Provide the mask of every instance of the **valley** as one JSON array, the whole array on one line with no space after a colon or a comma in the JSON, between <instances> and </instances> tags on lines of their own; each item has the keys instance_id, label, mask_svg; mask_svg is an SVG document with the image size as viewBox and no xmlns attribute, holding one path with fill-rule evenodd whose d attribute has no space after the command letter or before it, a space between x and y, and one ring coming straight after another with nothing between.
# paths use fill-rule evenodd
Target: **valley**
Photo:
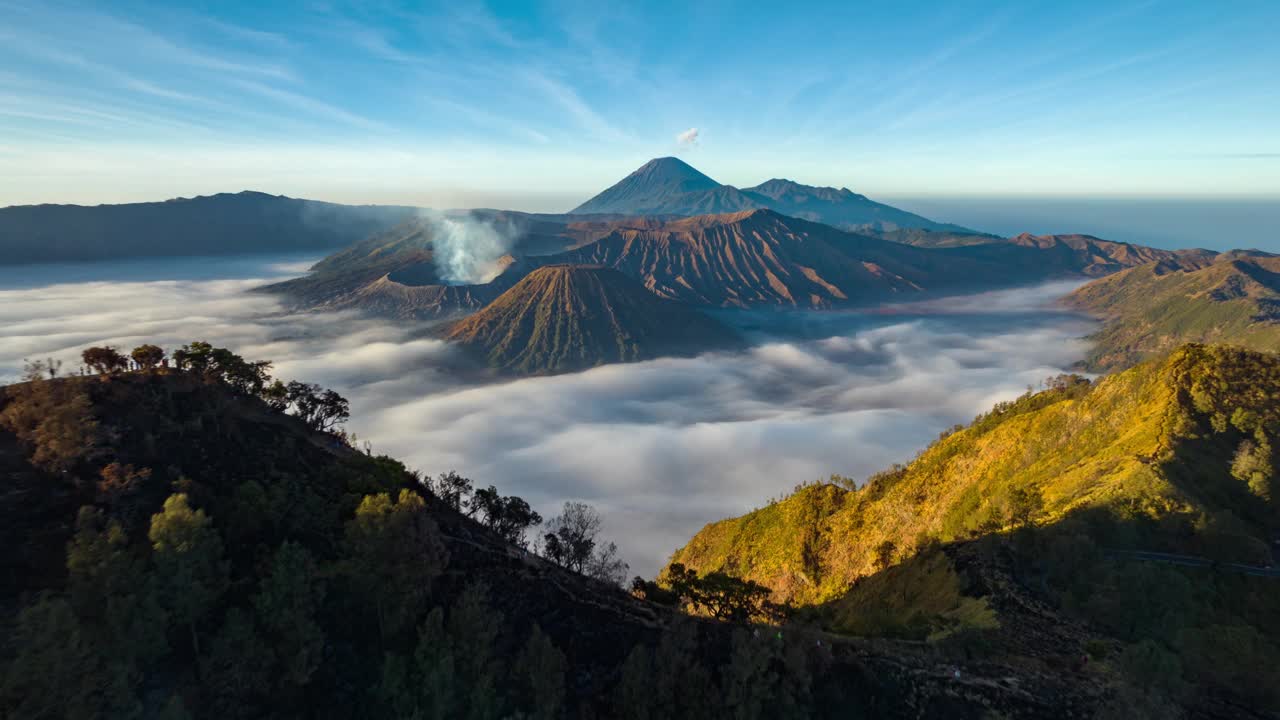
<instances>
[{"instance_id":1,"label":"valley","mask_svg":"<svg viewBox=\"0 0 1280 720\"><path fill-rule=\"evenodd\" d=\"M713 3L273 2L165 3L7 0L0 41L0 720L1280 720L1280 118L1273 86L1280 4L1263 2L843 3L748 7Z\"/></svg>"}]
</instances>

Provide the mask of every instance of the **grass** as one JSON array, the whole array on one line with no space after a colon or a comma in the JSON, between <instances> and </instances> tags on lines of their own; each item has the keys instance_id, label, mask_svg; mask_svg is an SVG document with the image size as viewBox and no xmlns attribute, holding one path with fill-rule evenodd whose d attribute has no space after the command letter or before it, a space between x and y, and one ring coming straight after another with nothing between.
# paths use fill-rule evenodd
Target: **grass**
<instances>
[{"instance_id":1,"label":"grass","mask_svg":"<svg viewBox=\"0 0 1280 720\"><path fill-rule=\"evenodd\" d=\"M1076 511L1102 507L1125 516L1155 518L1177 515L1210 518L1225 514L1239 521L1231 533L1255 533L1267 511L1260 500L1230 474L1232 455L1243 440L1256 435L1270 440L1280 426L1280 358L1218 346L1188 346L1165 358L1104 378L1091 386L1081 384L1039 392L1001 406L935 443L904 469L883 474L854 492L834 485L809 486L783 500L746 515L710 524L671 558L701 573L719 570L770 586L777 600L799 605L818 604L840 597L859 580L882 569L880 547L891 542L897 557L906 557L933 540L948 542L1012 529L1022 523L1051 524ZM1240 414L1253 418L1242 428L1229 421Z\"/></svg>"}]
</instances>

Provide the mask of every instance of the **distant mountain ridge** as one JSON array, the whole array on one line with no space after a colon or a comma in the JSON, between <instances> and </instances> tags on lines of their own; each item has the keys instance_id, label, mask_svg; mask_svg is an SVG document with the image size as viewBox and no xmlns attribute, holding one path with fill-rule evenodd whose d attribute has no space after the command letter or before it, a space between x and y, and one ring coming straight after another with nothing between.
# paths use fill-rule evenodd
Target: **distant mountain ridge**
<instances>
[{"instance_id":1,"label":"distant mountain ridge","mask_svg":"<svg viewBox=\"0 0 1280 720\"><path fill-rule=\"evenodd\" d=\"M338 253L317 264L312 275L267 287L301 309L363 309L397 317L435 317L474 310L484 297L495 297L537 266L558 264L597 265L618 269L659 297L712 307L784 306L818 308L865 304L914 296L986 290L1062 277L1095 277L1140 263L1181 257L1179 253L1089 238L1044 237L1013 242L959 243L953 247L919 247L842 230L762 208L735 213L678 218L597 218L564 226L552 225L535 239L517 238L513 253L534 244L543 248L562 247L562 251L509 258L507 270L487 286L468 286L470 293L442 292L434 274L429 227L411 224ZM466 297L467 303L454 306L448 303Z\"/></svg>"},{"instance_id":2,"label":"distant mountain ridge","mask_svg":"<svg viewBox=\"0 0 1280 720\"><path fill-rule=\"evenodd\" d=\"M1185 342L1227 342L1257 350L1280 351L1280 256L1257 251L1236 250L1220 254L1206 251L1138 266L1085 285L1064 299L1066 306L1094 314L1104 320L1104 327L1090 339L1095 342L1084 365L1093 372L1126 367Z\"/></svg>"},{"instance_id":3,"label":"distant mountain ridge","mask_svg":"<svg viewBox=\"0 0 1280 720\"><path fill-rule=\"evenodd\" d=\"M697 304L726 307L769 305L820 307L861 304L916 295L1005 287L1059 277L1095 277L1137 264L1176 257L1178 253L1090 238L1083 240L1045 236L1033 242L999 242L944 248L916 247L855 233L761 208L729 214L692 217L635 228L621 226L593 242L546 258L529 258L529 262L562 262L611 266L637 278L657 295Z\"/></svg>"},{"instance_id":4,"label":"distant mountain ridge","mask_svg":"<svg viewBox=\"0 0 1280 720\"><path fill-rule=\"evenodd\" d=\"M572 210L571 214L617 213L638 215L669 214L686 216L731 213L754 209L771 209L784 214L847 229L893 230L903 228L972 232L958 226L936 222L915 214L873 201L846 188L814 187L783 179L772 179L753 187L740 189L719 183L676 157L664 157L651 160L614 185Z\"/></svg>"},{"instance_id":5,"label":"distant mountain ridge","mask_svg":"<svg viewBox=\"0 0 1280 720\"><path fill-rule=\"evenodd\" d=\"M93 261L145 257L171 257L327 250L360 240L398 224L418 212L417 208L398 206L352 206L246 191L155 202L90 206L45 204L0 208L0 264Z\"/></svg>"}]
</instances>

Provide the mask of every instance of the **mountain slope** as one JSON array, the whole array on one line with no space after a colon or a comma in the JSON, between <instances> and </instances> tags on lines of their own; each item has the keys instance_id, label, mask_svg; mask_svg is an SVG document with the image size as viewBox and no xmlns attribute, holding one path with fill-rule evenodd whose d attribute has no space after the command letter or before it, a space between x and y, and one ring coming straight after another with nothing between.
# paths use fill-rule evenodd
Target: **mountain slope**
<instances>
[{"instance_id":1,"label":"mountain slope","mask_svg":"<svg viewBox=\"0 0 1280 720\"><path fill-rule=\"evenodd\" d=\"M869 228L887 230L907 228L971 232L957 226L934 222L921 216L869 200L844 188L814 187L788 180L774 179L751 188L740 189L717 182L677 158L664 156L650 161L617 183L573 210L572 214L615 213L642 215L667 214L688 216L733 213L754 209L771 209L783 214L847 229Z\"/></svg>"},{"instance_id":2,"label":"mountain slope","mask_svg":"<svg viewBox=\"0 0 1280 720\"><path fill-rule=\"evenodd\" d=\"M1272 569L1271 540L1280 528L1274 448L1280 436L1280 357L1218 346L1189 345L1169 356L1102 379L1092 386L1082 379L1061 379L1050 389L997 407L968 426L942 438L908 464L870 478L863 487L819 483L744 516L709 524L673 556L666 578L688 568L701 574L721 572L766 584L777 598L808 606L801 616L839 633L912 638L940 647L956 642L1014 665L1047 665L1063 672L1114 673L1146 688L1142 693L1122 689L1112 701L1119 717L1271 717L1279 711L1280 607L1274 596L1280 573Z\"/></svg>"},{"instance_id":3,"label":"mountain slope","mask_svg":"<svg viewBox=\"0 0 1280 720\"><path fill-rule=\"evenodd\" d=\"M356 717L367 718L442 717L599 717L742 718L740 694L749 687L750 709L775 717L932 719L989 717L1044 718L1088 717L1106 701L1105 685L1029 667L1002 667L922 650L914 644L829 637L796 626L767 642L740 625L692 619L537 557L514 539L456 510L392 458L359 453L333 434L311 431L303 422L207 376L168 369L27 383L0 388L0 628L0 715L7 717ZM41 421L56 406L56 423Z\"/></svg>"},{"instance_id":4,"label":"mountain slope","mask_svg":"<svg viewBox=\"0 0 1280 720\"><path fill-rule=\"evenodd\" d=\"M1256 430L1271 440L1280 418L1280 357L1194 344L1167 357L1100 380L1093 387L1079 380L1002 405L931 446L905 467L881 474L855 492L828 485L810 489L749 515L709 525L672 558L698 570L722 569L768 584L781 596L809 603L838 597L853 580L878 570L877 547L888 540L903 554L931 537L945 542L1016 525L1021 491L1034 492L1042 501L1034 519L1047 524L1084 508L1111 508L1150 517L1229 510L1237 516L1233 531L1260 538L1265 506L1242 481L1231 477L1232 453ZM801 545L819 549L805 562ZM1261 542L1256 551L1268 555L1267 542Z\"/></svg>"},{"instance_id":5,"label":"mountain slope","mask_svg":"<svg viewBox=\"0 0 1280 720\"><path fill-rule=\"evenodd\" d=\"M144 203L93 206L53 205L0 207L0 264L90 261L142 257L221 255L331 249L385 230L418 212L416 208L389 206L352 206L269 195L255 191Z\"/></svg>"},{"instance_id":6,"label":"mountain slope","mask_svg":"<svg viewBox=\"0 0 1280 720\"><path fill-rule=\"evenodd\" d=\"M635 361L667 355L681 355L734 344L733 333L713 319L687 307L654 296L630 278L615 270L589 266L551 265L533 271L483 309L452 326L445 337L482 355L490 366L501 371L534 374L572 371L606 363Z\"/></svg>"},{"instance_id":7,"label":"mountain slope","mask_svg":"<svg viewBox=\"0 0 1280 720\"><path fill-rule=\"evenodd\" d=\"M765 207L783 214L848 229L873 229L891 231L904 228L943 231L966 231L958 226L935 222L921 216L871 200L846 188L819 187L804 185L788 179L772 179L757 186L743 189L743 194Z\"/></svg>"},{"instance_id":8,"label":"mountain slope","mask_svg":"<svg viewBox=\"0 0 1280 720\"><path fill-rule=\"evenodd\" d=\"M900 300L905 296L981 291L1067 277L1095 276L1141 263L1198 256L1192 251L1166 251L1089 238L1051 236L939 247L919 247L847 231L762 209L687 218L596 218L517 236L515 253L534 244L543 249L567 247L565 251L508 258L506 269L490 284L463 286L468 290L443 289L432 259L432 229L413 222L326 258L307 276L263 288L284 295L293 306L304 309L362 309L399 318L434 317L471 310L510 287L534 267L553 264L601 265L622 271L661 297L714 307L785 306L820 308Z\"/></svg>"},{"instance_id":9,"label":"mountain slope","mask_svg":"<svg viewBox=\"0 0 1280 720\"><path fill-rule=\"evenodd\" d=\"M820 307L876 302L911 295L999 288L1059 277L1090 275L1154 259L1176 257L1173 252L1094 240L1081 252L1063 243L1045 241L1044 245L1006 242L947 248L920 248L839 230L830 226L785 216L771 210L751 210L733 214L687 218L640 228L621 227L590 244L535 261L602 265L623 271L660 296L703 305L738 307L765 305Z\"/></svg>"},{"instance_id":10,"label":"mountain slope","mask_svg":"<svg viewBox=\"0 0 1280 720\"><path fill-rule=\"evenodd\" d=\"M1228 342L1259 350L1280 351L1280 257L1253 251L1234 251L1213 257L1194 256L1136 267L1082 287L1063 300L1067 306L1100 316L1106 325L1091 338L1095 343L1085 364L1090 370L1103 371L1127 366L1186 342Z\"/></svg>"},{"instance_id":11,"label":"mountain slope","mask_svg":"<svg viewBox=\"0 0 1280 720\"><path fill-rule=\"evenodd\" d=\"M329 310L356 309L397 318L431 318L475 310L509 288L529 270L512 254L494 259L495 266L512 272L489 283L469 285L447 285L438 272L434 252L442 228L434 216L420 215L330 255L315 264L305 276L265 286L258 291L281 295L290 307L303 310ZM492 210L473 210L438 214L444 217L489 228L509 242L509 251L519 256L540 256L572 249L607 234L620 224L639 226L663 223L663 218L626 218L604 215L585 219L579 216L534 214Z\"/></svg>"},{"instance_id":12,"label":"mountain slope","mask_svg":"<svg viewBox=\"0 0 1280 720\"><path fill-rule=\"evenodd\" d=\"M589 214L616 213L640 215L669 214L687 215L732 212L757 206L734 188L720 184L677 158L665 157L651 160L620 181L571 211L571 214Z\"/></svg>"}]
</instances>

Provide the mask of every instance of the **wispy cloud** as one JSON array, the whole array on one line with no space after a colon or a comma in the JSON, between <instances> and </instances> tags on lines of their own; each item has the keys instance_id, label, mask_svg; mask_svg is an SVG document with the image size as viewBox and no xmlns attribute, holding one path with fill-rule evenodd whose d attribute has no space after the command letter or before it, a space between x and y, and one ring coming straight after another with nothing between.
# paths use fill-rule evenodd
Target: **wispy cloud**
<instances>
[{"instance_id":1,"label":"wispy cloud","mask_svg":"<svg viewBox=\"0 0 1280 720\"><path fill-rule=\"evenodd\" d=\"M196 22L210 28L223 35L273 49L288 49L293 48L297 45L286 36L280 33L245 27L235 24L226 22L207 15L198 15L192 14L192 19Z\"/></svg>"},{"instance_id":2,"label":"wispy cloud","mask_svg":"<svg viewBox=\"0 0 1280 720\"><path fill-rule=\"evenodd\" d=\"M296 77L291 69L262 57L236 58L225 53L217 53L178 43L161 34L141 25L101 12L79 8L69 9L59 6L34 6L21 3L6 3L2 6L23 17L36 28L43 28L46 34L57 32L63 46L69 41L110 58L124 54L144 57L154 62L250 76L292 80Z\"/></svg>"},{"instance_id":3,"label":"wispy cloud","mask_svg":"<svg viewBox=\"0 0 1280 720\"><path fill-rule=\"evenodd\" d=\"M319 115L361 129L385 133L395 132L390 126L309 96L250 80L233 80L235 86L311 115Z\"/></svg>"},{"instance_id":4,"label":"wispy cloud","mask_svg":"<svg viewBox=\"0 0 1280 720\"><path fill-rule=\"evenodd\" d=\"M533 128L497 114L444 97L435 97L425 100L427 104L464 118L469 122L488 129L509 133L523 139L542 144L550 142L550 138L545 134Z\"/></svg>"},{"instance_id":5,"label":"wispy cloud","mask_svg":"<svg viewBox=\"0 0 1280 720\"><path fill-rule=\"evenodd\" d=\"M529 70L522 75L528 84L538 89L548 98L561 107L578 126L596 139L614 142L632 142L633 138L627 133L614 126L599 113L586 103L572 87L541 72Z\"/></svg>"}]
</instances>

